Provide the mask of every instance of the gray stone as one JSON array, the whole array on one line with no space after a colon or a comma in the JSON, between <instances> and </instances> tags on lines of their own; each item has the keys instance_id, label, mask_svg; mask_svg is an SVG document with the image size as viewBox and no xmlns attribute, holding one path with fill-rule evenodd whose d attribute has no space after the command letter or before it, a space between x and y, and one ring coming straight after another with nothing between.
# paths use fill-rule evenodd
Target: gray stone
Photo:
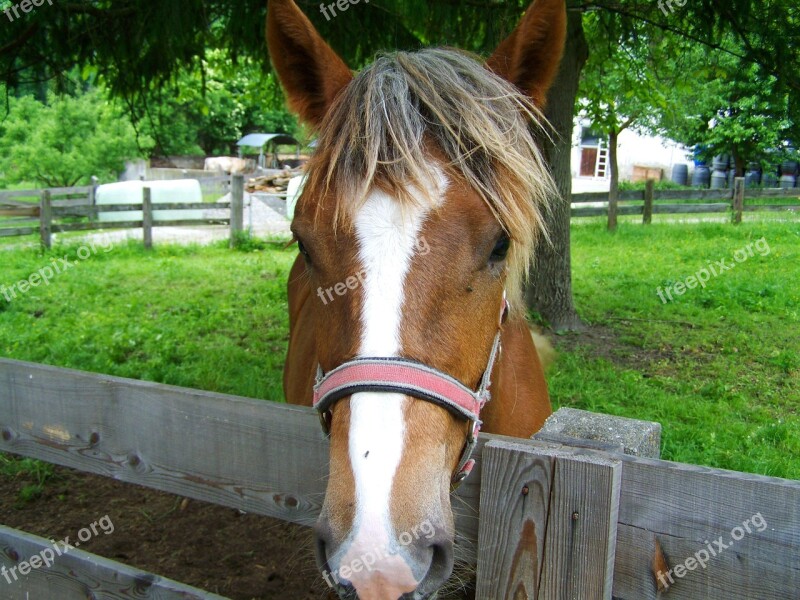
<instances>
[{"instance_id":1,"label":"gray stone","mask_svg":"<svg viewBox=\"0 0 800 600\"><path fill-rule=\"evenodd\" d=\"M608 451L622 451L630 455L649 458L660 458L661 425L658 423L596 413L565 407L560 409L548 418L541 430L533 436L533 439L544 441L554 441L568 445L574 440L572 445L594 447ZM580 443L588 439L589 443Z\"/></svg>"}]
</instances>

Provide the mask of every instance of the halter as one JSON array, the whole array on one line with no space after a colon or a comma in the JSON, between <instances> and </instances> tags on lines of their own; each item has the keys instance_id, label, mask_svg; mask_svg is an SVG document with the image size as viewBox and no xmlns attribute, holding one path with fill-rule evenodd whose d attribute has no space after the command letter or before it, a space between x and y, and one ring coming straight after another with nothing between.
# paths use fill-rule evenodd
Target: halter
<instances>
[{"instance_id":1,"label":"halter","mask_svg":"<svg viewBox=\"0 0 800 600\"><path fill-rule=\"evenodd\" d=\"M430 402L448 410L457 417L467 420L470 425L460 459L452 480L453 489L469 475L475 463L471 456L476 445L481 423L479 412L491 398L491 373L501 349L501 328L509 313L509 305L504 291L499 321L487 365L476 392L453 377L423 363L402 357L361 357L346 362L325 374L318 364L312 404L319 412L324 433L329 434L331 417L330 408L339 399L360 392L390 392L403 394Z\"/></svg>"}]
</instances>

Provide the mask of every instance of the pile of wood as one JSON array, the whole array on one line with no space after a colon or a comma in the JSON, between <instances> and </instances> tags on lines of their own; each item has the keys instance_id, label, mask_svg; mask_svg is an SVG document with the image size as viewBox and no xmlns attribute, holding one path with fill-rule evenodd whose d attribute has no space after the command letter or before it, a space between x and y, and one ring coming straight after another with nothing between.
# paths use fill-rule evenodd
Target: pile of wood
<instances>
[{"instance_id":1,"label":"pile of wood","mask_svg":"<svg viewBox=\"0 0 800 600\"><path fill-rule=\"evenodd\" d=\"M276 193L285 193L290 179L303 174L302 169L291 169L277 170L269 174L249 179L245 185L245 190L249 193L257 192Z\"/></svg>"}]
</instances>

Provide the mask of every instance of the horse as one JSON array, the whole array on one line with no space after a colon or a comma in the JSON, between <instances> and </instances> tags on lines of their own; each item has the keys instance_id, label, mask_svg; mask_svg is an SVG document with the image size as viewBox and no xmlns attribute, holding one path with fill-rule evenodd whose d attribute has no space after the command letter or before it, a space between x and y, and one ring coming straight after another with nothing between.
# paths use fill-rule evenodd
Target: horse
<instances>
[{"instance_id":1,"label":"horse","mask_svg":"<svg viewBox=\"0 0 800 600\"><path fill-rule=\"evenodd\" d=\"M330 469L324 501L314 532L317 561L324 578L340 597L368 600L433 598L453 572L454 525L450 501L451 489L470 472L477 430L525 438L539 429L551 411L543 371L526 322L521 291L536 243L546 236L543 213L555 189L534 134L547 135L542 114L547 91L556 76L566 36L565 0L535 0L511 34L486 61L451 47L384 53L355 76L292 0L269 0L266 29L269 54L292 111L318 131L318 148L307 164L307 178L290 227L299 250L288 279L290 337L284 372L284 390L288 403L316 406L330 441Z\"/></svg>"}]
</instances>

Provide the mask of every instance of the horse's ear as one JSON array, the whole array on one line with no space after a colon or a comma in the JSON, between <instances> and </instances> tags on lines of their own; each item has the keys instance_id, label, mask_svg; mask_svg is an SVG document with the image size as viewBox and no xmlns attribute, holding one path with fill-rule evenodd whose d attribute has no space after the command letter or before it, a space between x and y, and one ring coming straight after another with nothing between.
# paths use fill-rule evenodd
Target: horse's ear
<instances>
[{"instance_id":1,"label":"horse's ear","mask_svg":"<svg viewBox=\"0 0 800 600\"><path fill-rule=\"evenodd\" d=\"M352 73L342 60L321 37L308 19L299 9L293 0L269 0L266 33L270 58L287 95L290 107L304 120L315 126L319 126L338 93L352 80Z\"/></svg>"},{"instance_id":2,"label":"horse's ear","mask_svg":"<svg viewBox=\"0 0 800 600\"><path fill-rule=\"evenodd\" d=\"M563 52L566 35L566 0L533 0L519 25L498 47L486 63L487 67L528 94L540 109L544 107L548 90L556 76Z\"/></svg>"}]
</instances>

